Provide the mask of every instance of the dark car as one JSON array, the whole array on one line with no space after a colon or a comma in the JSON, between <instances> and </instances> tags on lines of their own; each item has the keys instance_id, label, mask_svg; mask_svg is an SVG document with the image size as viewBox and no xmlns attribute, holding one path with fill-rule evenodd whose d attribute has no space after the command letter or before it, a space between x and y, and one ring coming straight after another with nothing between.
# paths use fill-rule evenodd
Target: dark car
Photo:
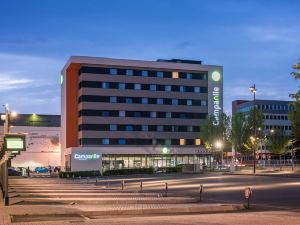
<instances>
[{"instance_id":1,"label":"dark car","mask_svg":"<svg viewBox=\"0 0 300 225\"><path fill-rule=\"evenodd\" d=\"M22 174L22 172L17 170L13 168L8 168L8 175L11 176L21 176Z\"/></svg>"}]
</instances>

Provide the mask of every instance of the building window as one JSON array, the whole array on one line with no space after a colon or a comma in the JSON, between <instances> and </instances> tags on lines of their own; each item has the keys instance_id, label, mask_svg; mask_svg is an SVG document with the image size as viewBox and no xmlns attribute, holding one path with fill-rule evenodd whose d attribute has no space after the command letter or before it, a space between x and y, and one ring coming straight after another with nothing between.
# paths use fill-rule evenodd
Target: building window
<instances>
[{"instance_id":1,"label":"building window","mask_svg":"<svg viewBox=\"0 0 300 225\"><path fill-rule=\"evenodd\" d=\"M172 78L174 79L178 79L179 77L179 73L177 72L172 72Z\"/></svg>"},{"instance_id":2,"label":"building window","mask_svg":"<svg viewBox=\"0 0 300 225\"><path fill-rule=\"evenodd\" d=\"M134 84L134 89L137 90L141 90L141 84Z\"/></svg>"},{"instance_id":3,"label":"building window","mask_svg":"<svg viewBox=\"0 0 300 225\"><path fill-rule=\"evenodd\" d=\"M142 131L148 131L148 125L142 125Z\"/></svg>"},{"instance_id":4,"label":"building window","mask_svg":"<svg viewBox=\"0 0 300 225\"><path fill-rule=\"evenodd\" d=\"M195 139L195 145L201 145L201 140L199 139Z\"/></svg>"},{"instance_id":5,"label":"building window","mask_svg":"<svg viewBox=\"0 0 300 225\"><path fill-rule=\"evenodd\" d=\"M133 103L133 99L129 97L126 97L126 103L131 104Z\"/></svg>"},{"instance_id":6,"label":"building window","mask_svg":"<svg viewBox=\"0 0 300 225\"><path fill-rule=\"evenodd\" d=\"M111 68L110 70L110 74L113 75L117 75L117 69L115 69Z\"/></svg>"},{"instance_id":7,"label":"building window","mask_svg":"<svg viewBox=\"0 0 300 225\"><path fill-rule=\"evenodd\" d=\"M125 131L133 131L133 126L131 125L126 125L125 129L127 130Z\"/></svg>"},{"instance_id":8,"label":"building window","mask_svg":"<svg viewBox=\"0 0 300 225\"><path fill-rule=\"evenodd\" d=\"M188 132L193 132L193 127L192 126L188 126L187 129Z\"/></svg>"},{"instance_id":9,"label":"building window","mask_svg":"<svg viewBox=\"0 0 300 225\"><path fill-rule=\"evenodd\" d=\"M170 112L166 112L166 118L171 118L172 117L172 113Z\"/></svg>"},{"instance_id":10,"label":"building window","mask_svg":"<svg viewBox=\"0 0 300 225\"><path fill-rule=\"evenodd\" d=\"M165 91L166 91L170 92L171 90L171 86L170 85L166 85L165 87Z\"/></svg>"},{"instance_id":11,"label":"building window","mask_svg":"<svg viewBox=\"0 0 300 225\"><path fill-rule=\"evenodd\" d=\"M150 112L150 117L152 118L156 118L156 112Z\"/></svg>"},{"instance_id":12,"label":"building window","mask_svg":"<svg viewBox=\"0 0 300 225\"><path fill-rule=\"evenodd\" d=\"M125 111L119 111L119 117L125 117Z\"/></svg>"},{"instance_id":13,"label":"building window","mask_svg":"<svg viewBox=\"0 0 300 225\"><path fill-rule=\"evenodd\" d=\"M179 145L180 144L181 145L185 145L186 142L185 139L180 139Z\"/></svg>"},{"instance_id":14,"label":"building window","mask_svg":"<svg viewBox=\"0 0 300 225\"><path fill-rule=\"evenodd\" d=\"M102 85L103 90L104 89L108 89L109 87L109 83L107 82L103 82Z\"/></svg>"},{"instance_id":15,"label":"building window","mask_svg":"<svg viewBox=\"0 0 300 225\"><path fill-rule=\"evenodd\" d=\"M187 73L186 76L187 79L192 79L192 74L191 73Z\"/></svg>"},{"instance_id":16,"label":"building window","mask_svg":"<svg viewBox=\"0 0 300 225\"><path fill-rule=\"evenodd\" d=\"M159 98L157 100L157 104L162 105L163 103L163 99Z\"/></svg>"},{"instance_id":17,"label":"building window","mask_svg":"<svg viewBox=\"0 0 300 225\"><path fill-rule=\"evenodd\" d=\"M137 117L138 118L142 116L141 112L134 112L134 117Z\"/></svg>"},{"instance_id":18,"label":"building window","mask_svg":"<svg viewBox=\"0 0 300 225\"><path fill-rule=\"evenodd\" d=\"M178 99L172 99L172 105L178 105Z\"/></svg>"},{"instance_id":19,"label":"building window","mask_svg":"<svg viewBox=\"0 0 300 225\"><path fill-rule=\"evenodd\" d=\"M187 104L188 106L192 106L192 100L187 100Z\"/></svg>"},{"instance_id":20,"label":"building window","mask_svg":"<svg viewBox=\"0 0 300 225\"><path fill-rule=\"evenodd\" d=\"M104 145L108 145L109 143L109 139L105 138L106 139L102 139L102 144Z\"/></svg>"},{"instance_id":21,"label":"building window","mask_svg":"<svg viewBox=\"0 0 300 225\"><path fill-rule=\"evenodd\" d=\"M110 127L110 131L116 131L117 129L117 125L113 124L111 124Z\"/></svg>"},{"instance_id":22,"label":"building window","mask_svg":"<svg viewBox=\"0 0 300 225\"><path fill-rule=\"evenodd\" d=\"M157 131L162 132L163 130L163 126L162 125L158 125L157 127Z\"/></svg>"},{"instance_id":23,"label":"building window","mask_svg":"<svg viewBox=\"0 0 300 225\"><path fill-rule=\"evenodd\" d=\"M185 86L180 86L180 92L185 92L186 89Z\"/></svg>"},{"instance_id":24,"label":"building window","mask_svg":"<svg viewBox=\"0 0 300 225\"><path fill-rule=\"evenodd\" d=\"M110 99L110 103L116 103L117 101L117 97L115 96L111 96Z\"/></svg>"},{"instance_id":25,"label":"building window","mask_svg":"<svg viewBox=\"0 0 300 225\"><path fill-rule=\"evenodd\" d=\"M166 145L171 145L171 139L166 139L165 142Z\"/></svg>"},{"instance_id":26,"label":"building window","mask_svg":"<svg viewBox=\"0 0 300 225\"><path fill-rule=\"evenodd\" d=\"M118 144L121 145L125 145L126 144L126 140L124 139L118 139Z\"/></svg>"},{"instance_id":27,"label":"building window","mask_svg":"<svg viewBox=\"0 0 300 225\"><path fill-rule=\"evenodd\" d=\"M205 100L201 100L201 106L207 106L207 101Z\"/></svg>"},{"instance_id":28,"label":"building window","mask_svg":"<svg viewBox=\"0 0 300 225\"><path fill-rule=\"evenodd\" d=\"M126 72L126 75L129 76L133 76L133 70L129 70L127 68Z\"/></svg>"},{"instance_id":29,"label":"building window","mask_svg":"<svg viewBox=\"0 0 300 225\"><path fill-rule=\"evenodd\" d=\"M125 88L125 83L119 83L118 86L119 89L124 90Z\"/></svg>"},{"instance_id":30,"label":"building window","mask_svg":"<svg viewBox=\"0 0 300 225\"><path fill-rule=\"evenodd\" d=\"M156 91L156 85L155 84L151 84L150 87L151 92L152 91Z\"/></svg>"},{"instance_id":31,"label":"building window","mask_svg":"<svg viewBox=\"0 0 300 225\"><path fill-rule=\"evenodd\" d=\"M142 71L141 73L143 77L148 77L148 71Z\"/></svg>"},{"instance_id":32,"label":"building window","mask_svg":"<svg viewBox=\"0 0 300 225\"><path fill-rule=\"evenodd\" d=\"M148 104L148 98L142 98L142 104Z\"/></svg>"},{"instance_id":33,"label":"building window","mask_svg":"<svg viewBox=\"0 0 300 225\"><path fill-rule=\"evenodd\" d=\"M156 77L163 78L163 72L159 71L158 71L156 75L158 76Z\"/></svg>"},{"instance_id":34,"label":"building window","mask_svg":"<svg viewBox=\"0 0 300 225\"><path fill-rule=\"evenodd\" d=\"M200 93L200 87L194 87L194 92L196 93Z\"/></svg>"}]
</instances>

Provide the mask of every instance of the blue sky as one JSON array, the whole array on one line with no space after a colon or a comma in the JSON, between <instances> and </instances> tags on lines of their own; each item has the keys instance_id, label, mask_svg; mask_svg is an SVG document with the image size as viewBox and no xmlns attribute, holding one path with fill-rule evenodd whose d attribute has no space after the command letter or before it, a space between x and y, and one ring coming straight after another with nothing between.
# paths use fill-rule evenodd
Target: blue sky
<instances>
[{"instance_id":1,"label":"blue sky","mask_svg":"<svg viewBox=\"0 0 300 225\"><path fill-rule=\"evenodd\" d=\"M224 104L226 112L231 112L231 101L235 99L250 99L249 86L255 83L258 89L257 97L261 99L274 99L289 100L288 94L296 90L297 84L289 74L292 70L291 66L300 58L300 1L294 0L236 1L212 0L208 1L194 0L114 0L25 0L0 0L0 89L1 103L9 103L11 109L23 113L33 113L56 114L60 113L60 70L70 55L79 55L154 60L161 58L182 58L202 60L204 64L215 64L224 66Z\"/></svg>"}]
</instances>

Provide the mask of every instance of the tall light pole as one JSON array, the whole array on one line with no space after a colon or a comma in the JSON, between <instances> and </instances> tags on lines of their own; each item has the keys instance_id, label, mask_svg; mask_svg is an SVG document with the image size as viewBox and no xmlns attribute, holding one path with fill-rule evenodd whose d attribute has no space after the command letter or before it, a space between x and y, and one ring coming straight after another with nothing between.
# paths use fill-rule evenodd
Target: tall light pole
<instances>
[{"instance_id":1,"label":"tall light pole","mask_svg":"<svg viewBox=\"0 0 300 225\"><path fill-rule=\"evenodd\" d=\"M249 88L249 89L253 94L253 122L254 138L255 140L253 150L253 174L257 173L256 172L256 136L257 138L256 131L256 94L257 90L255 86L255 83L254 85Z\"/></svg>"},{"instance_id":2,"label":"tall light pole","mask_svg":"<svg viewBox=\"0 0 300 225\"><path fill-rule=\"evenodd\" d=\"M8 156L6 152L5 155L5 159L2 166L3 173L2 171L3 178L2 176L3 181L2 186L3 184L4 205L7 206L9 205L8 186ZM6 105L3 105L5 113L4 118L3 142L4 144L4 139L5 135L9 134L9 122L10 116L14 117L18 114L14 112L10 114L9 112L8 105L9 104L4 104Z\"/></svg>"},{"instance_id":3,"label":"tall light pole","mask_svg":"<svg viewBox=\"0 0 300 225\"><path fill-rule=\"evenodd\" d=\"M215 144L215 145L217 149L221 149L221 155L222 153L221 160L221 166L223 169L223 147L222 149L223 146L221 141L217 141Z\"/></svg>"}]
</instances>

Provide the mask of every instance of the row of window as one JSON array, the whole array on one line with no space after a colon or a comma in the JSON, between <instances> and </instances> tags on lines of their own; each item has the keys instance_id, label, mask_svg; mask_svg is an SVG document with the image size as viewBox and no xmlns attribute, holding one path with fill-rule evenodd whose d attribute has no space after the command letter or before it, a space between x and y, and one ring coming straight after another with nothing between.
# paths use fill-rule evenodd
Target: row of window
<instances>
[{"instance_id":1,"label":"row of window","mask_svg":"<svg viewBox=\"0 0 300 225\"><path fill-rule=\"evenodd\" d=\"M197 106L207 106L207 101L205 100L185 99L181 99L161 98L149 98L133 97L113 96L103 96L87 95L83 95L79 97L79 103L82 102L98 102L117 103L138 104L147 104L168 105L178 105Z\"/></svg>"},{"instance_id":2,"label":"row of window","mask_svg":"<svg viewBox=\"0 0 300 225\"><path fill-rule=\"evenodd\" d=\"M294 106L290 105L256 105L256 108L260 110L281 110L285 111L290 110L288 111L293 111L295 110ZM240 112L247 112L251 110L252 108L253 110L253 104L252 106L242 107L237 110Z\"/></svg>"},{"instance_id":3,"label":"row of window","mask_svg":"<svg viewBox=\"0 0 300 225\"><path fill-rule=\"evenodd\" d=\"M206 113L198 113L178 112L160 112L140 111L135 111L105 110L80 110L79 113L79 117L82 116L89 116L110 117L126 117L147 118L171 118L190 119L205 119L207 115Z\"/></svg>"},{"instance_id":4,"label":"row of window","mask_svg":"<svg viewBox=\"0 0 300 225\"><path fill-rule=\"evenodd\" d=\"M265 125L265 130L274 130L278 129L285 130L292 130L292 127L290 126L284 125L286 126L278 125Z\"/></svg>"},{"instance_id":5,"label":"row of window","mask_svg":"<svg viewBox=\"0 0 300 225\"><path fill-rule=\"evenodd\" d=\"M290 105L257 105L257 108L263 110L294 110L294 106Z\"/></svg>"},{"instance_id":6,"label":"row of window","mask_svg":"<svg viewBox=\"0 0 300 225\"><path fill-rule=\"evenodd\" d=\"M288 116L286 115L264 115L264 119L269 120L288 120Z\"/></svg>"},{"instance_id":7,"label":"row of window","mask_svg":"<svg viewBox=\"0 0 300 225\"><path fill-rule=\"evenodd\" d=\"M101 74L118 75L132 76L153 77L163 78L184 79L185 79L207 80L207 74L206 72L198 73L178 72L178 71L173 72L167 71L143 70L133 69L109 68L99 67L87 67L83 66L85 67L81 67L79 71L79 76L83 73Z\"/></svg>"},{"instance_id":8,"label":"row of window","mask_svg":"<svg viewBox=\"0 0 300 225\"><path fill-rule=\"evenodd\" d=\"M110 124L80 124L79 126L79 130L84 130L105 131L147 131L168 132L200 132L200 127L198 126L189 126L169 125L136 125Z\"/></svg>"},{"instance_id":9,"label":"row of window","mask_svg":"<svg viewBox=\"0 0 300 225\"><path fill-rule=\"evenodd\" d=\"M84 146L91 145L164 145L168 146L173 145L182 145L180 146L189 145L201 145L201 140L199 139L138 139L126 138L128 139L122 138L81 138L83 139L79 139L79 141L80 145Z\"/></svg>"},{"instance_id":10,"label":"row of window","mask_svg":"<svg viewBox=\"0 0 300 225\"><path fill-rule=\"evenodd\" d=\"M134 90L145 90L156 91L177 92L188 92L201 93L205 93L209 92L207 87L193 86L173 85L148 84L132 83L107 82L89 81L81 81L79 84L79 88L85 87L90 88L114 89L125 90L125 89Z\"/></svg>"}]
</instances>

